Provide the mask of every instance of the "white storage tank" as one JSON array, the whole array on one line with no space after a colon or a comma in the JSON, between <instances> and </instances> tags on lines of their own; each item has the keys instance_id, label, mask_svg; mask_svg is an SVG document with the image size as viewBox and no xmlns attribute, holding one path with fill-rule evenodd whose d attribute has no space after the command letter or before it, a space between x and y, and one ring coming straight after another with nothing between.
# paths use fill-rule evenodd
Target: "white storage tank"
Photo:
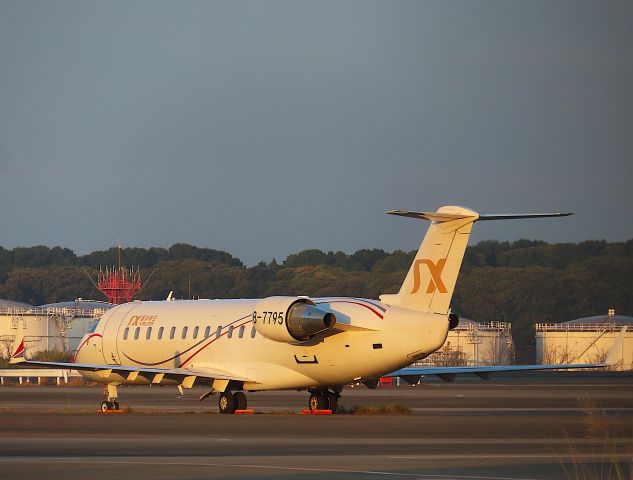
<instances>
[{"instance_id":1,"label":"white storage tank","mask_svg":"<svg viewBox=\"0 0 633 480\"><path fill-rule=\"evenodd\" d=\"M444 366L466 365L471 366L494 365L506 365L512 362L514 353L511 332L511 324L504 322L479 323L468 319L460 319L458 326L449 332L447 339L443 347L425 359L423 363L427 365Z\"/></svg>"},{"instance_id":2,"label":"white storage tank","mask_svg":"<svg viewBox=\"0 0 633 480\"><path fill-rule=\"evenodd\" d=\"M601 363L605 361L609 352L614 351L615 364L612 370L629 370L633 368L633 317L621 315L617 315L611 310L608 315L586 317L557 324L536 324L536 345L537 363L548 364Z\"/></svg>"},{"instance_id":3,"label":"white storage tank","mask_svg":"<svg viewBox=\"0 0 633 480\"><path fill-rule=\"evenodd\" d=\"M86 333L93 330L99 320L104 313L116 305L106 302L79 298L73 301L60 302L42 305L38 308L44 309L51 314L57 314L63 317L64 321L61 334L65 341L64 350L72 352L76 351L81 340Z\"/></svg>"},{"instance_id":4,"label":"white storage tank","mask_svg":"<svg viewBox=\"0 0 633 480\"><path fill-rule=\"evenodd\" d=\"M108 309L115 305L104 302L78 300L45 305L37 307L24 303L0 299L0 355L6 358L10 355L18 323L21 322L24 330L26 349L29 356L39 351L49 350L60 351L72 351L77 348L79 342L83 336L101 316Z\"/></svg>"},{"instance_id":5,"label":"white storage tank","mask_svg":"<svg viewBox=\"0 0 633 480\"><path fill-rule=\"evenodd\" d=\"M28 352L35 352L45 350L60 350L64 347L54 320L48 318L46 313L34 306L24 303L0 299L0 355L6 358L10 355L18 323L22 322L25 338L26 347Z\"/></svg>"}]
</instances>

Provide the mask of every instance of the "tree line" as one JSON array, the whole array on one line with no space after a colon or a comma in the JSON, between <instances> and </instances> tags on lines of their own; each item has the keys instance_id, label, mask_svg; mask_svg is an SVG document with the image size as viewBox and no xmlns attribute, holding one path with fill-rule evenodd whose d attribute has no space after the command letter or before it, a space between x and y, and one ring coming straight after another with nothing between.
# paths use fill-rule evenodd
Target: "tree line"
<instances>
[{"instance_id":1,"label":"tree line","mask_svg":"<svg viewBox=\"0 0 633 480\"><path fill-rule=\"evenodd\" d=\"M484 241L467 248L452 305L458 315L481 322L510 321L519 358L529 361L534 353L534 323L555 323L585 316L604 314L610 307L622 314L633 314L633 239L626 242L587 241L579 243L551 244L538 241L521 240L513 242ZM263 297L271 295L346 296L377 298L381 293L397 293L416 251L385 252L379 249L363 249L351 254L310 249L290 255L281 264L274 260L247 267L237 258L226 252L184 244L176 244L169 248L123 248L120 254L124 264L139 267L143 279L150 277L137 298L148 300L164 299L171 290L176 298L232 298ZM0 298L30 303L35 305L82 298L105 299L93 284L100 266L117 265L118 253L116 247L79 256L67 248L38 246L9 249L0 248Z\"/></svg>"}]
</instances>

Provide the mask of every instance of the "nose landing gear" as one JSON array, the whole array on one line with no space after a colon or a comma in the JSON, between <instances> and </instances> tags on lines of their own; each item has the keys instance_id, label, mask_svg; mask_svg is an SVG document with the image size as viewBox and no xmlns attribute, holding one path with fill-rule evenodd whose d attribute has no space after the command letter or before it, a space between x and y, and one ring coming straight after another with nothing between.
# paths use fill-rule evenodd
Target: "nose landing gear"
<instances>
[{"instance_id":1,"label":"nose landing gear","mask_svg":"<svg viewBox=\"0 0 633 480\"><path fill-rule=\"evenodd\" d=\"M117 391L117 386L113 384L107 384L105 387L105 392L106 400L102 402L100 407L100 411L104 413L111 411L119 411L120 407L117 398L118 398Z\"/></svg>"}]
</instances>

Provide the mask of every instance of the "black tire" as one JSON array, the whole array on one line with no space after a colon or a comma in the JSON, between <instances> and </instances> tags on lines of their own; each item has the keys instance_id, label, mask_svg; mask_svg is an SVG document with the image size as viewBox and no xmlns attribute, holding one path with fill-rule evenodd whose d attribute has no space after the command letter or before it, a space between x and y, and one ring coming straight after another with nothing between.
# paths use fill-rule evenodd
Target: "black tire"
<instances>
[{"instance_id":1,"label":"black tire","mask_svg":"<svg viewBox=\"0 0 633 480\"><path fill-rule=\"evenodd\" d=\"M310 395L309 402L309 408L311 411L320 410L325 410L329 408L329 403L327 397L321 392L315 392Z\"/></svg>"},{"instance_id":2,"label":"black tire","mask_svg":"<svg viewBox=\"0 0 633 480\"><path fill-rule=\"evenodd\" d=\"M327 395L328 405L333 414L335 414L337 410L338 404L339 395L335 393L328 393Z\"/></svg>"},{"instance_id":3,"label":"black tire","mask_svg":"<svg viewBox=\"0 0 633 480\"><path fill-rule=\"evenodd\" d=\"M239 391L233 394L235 406L235 410L246 410L247 408L247 398L246 396L243 392Z\"/></svg>"},{"instance_id":4,"label":"black tire","mask_svg":"<svg viewBox=\"0 0 633 480\"><path fill-rule=\"evenodd\" d=\"M233 414L235 410L235 398L231 392L225 392L220 395L218 402L219 410L221 414Z\"/></svg>"},{"instance_id":5,"label":"black tire","mask_svg":"<svg viewBox=\"0 0 633 480\"><path fill-rule=\"evenodd\" d=\"M112 406L113 410L118 411L120 409L119 405L117 401L113 402L112 401Z\"/></svg>"},{"instance_id":6,"label":"black tire","mask_svg":"<svg viewBox=\"0 0 633 480\"><path fill-rule=\"evenodd\" d=\"M101 412L106 412L110 410L110 402L106 401L103 401L101 405Z\"/></svg>"}]
</instances>

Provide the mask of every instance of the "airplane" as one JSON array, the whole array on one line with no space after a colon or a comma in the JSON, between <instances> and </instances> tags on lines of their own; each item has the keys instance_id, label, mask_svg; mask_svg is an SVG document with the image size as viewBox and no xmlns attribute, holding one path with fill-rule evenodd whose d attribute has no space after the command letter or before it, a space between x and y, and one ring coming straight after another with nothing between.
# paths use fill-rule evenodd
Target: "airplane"
<instances>
[{"instance_id":1,"label":"airplane","mask_svg":"<svg viewBox=\"0 0 633 480\"><path fill-rule=\"evenodd\" d=\"M270 390L299 390L309 392L308 409L336 411L342 388L358 381L375 388L380 377L398 376L411 383L417 382L422 375L436 375L448 381L458 374L472 373L484 378L495 372L598 367L605 364L491 366L485 367L407 367L443 347L449 331L458 325L459 319L450 309L450 303L473 223L479 221L568 216L572 213L500 214L481 214L463 207L445 205L434 212L391 210L388 214L432 221L398 293L381 295L379 300L350 297L310 298L306 296L273 296L261 299L176 300L170 297L164 301L135 301L116 306L103 315L94 329L82 338L73 362L45 362L26 360L24 336L19 325L10 362L78 370L86 378L106 385L101 411L119 410L117 386L124 384L177 385L181 392L196 385L205 385L210 389L199 400L218 393L219 413L230 414L247 408L246 392Z\"/></svg>"}]
</instances>

